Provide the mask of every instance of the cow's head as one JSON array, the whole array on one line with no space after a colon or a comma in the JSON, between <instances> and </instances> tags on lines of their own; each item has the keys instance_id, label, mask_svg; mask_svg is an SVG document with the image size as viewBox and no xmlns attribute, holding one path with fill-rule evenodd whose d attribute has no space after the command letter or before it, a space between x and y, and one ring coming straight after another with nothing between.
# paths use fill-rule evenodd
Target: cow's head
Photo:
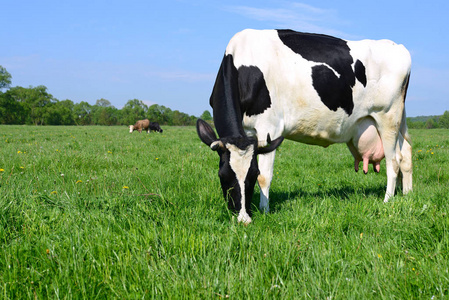
<instances>
[{"instance_id":1,"label":"cow's head","mask_svg":"<svg viewBox=\"0 0 449 300\"><path fill-rule=\"evenodd\" d=\"M200 119L197 122L197 132L201 140L213 150L217 152L220 158L218 175L219 176L224 197L228 202L228 208L232 211L238 214L238 221L247 224L251 222L251 202L256 181L259 174L257 159L257 154L264 154L274 150L283 142L283 137L278 138L274 141L270 141L269 134L267 138L268 145L264 147L259 147L256 139L245 136L233 137L223 137L218 139L214 131L209 124Z\"/></svg>"},{"instance_id":2,"label":"cow's head","mask_svg":"<svg viewBox=\"0 0 449 300\"><path fill-rule=\"evenodd\" d=\"M132 133L134 130L134 125L129 125L129 126L130 131L128 132Z\"/></svg>"}]
</instances>

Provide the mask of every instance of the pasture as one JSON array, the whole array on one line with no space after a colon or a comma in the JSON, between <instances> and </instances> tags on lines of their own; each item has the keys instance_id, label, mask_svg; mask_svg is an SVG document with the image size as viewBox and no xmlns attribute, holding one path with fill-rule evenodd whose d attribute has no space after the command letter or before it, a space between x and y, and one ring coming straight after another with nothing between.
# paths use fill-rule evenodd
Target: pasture
<instances>
[{"instance_id":1,"label":"pasture","mask_svg":"<svg viewBox=\"0 0 449 300\"><path fill-rule=\"evenodd\" d=\"M0 297L4 299L136 298L239 299L283 298L288 299L448 299L449 293L449 130L411 130L414 168L414 192L404 197L401 192L385 204L383 200L386 185L385 162L381 164L380 174L374 173L371 166L368 174L354 172L353 159L345 144L324 148L285 141L277 152L270 198L270 214L258 212L259 192L255 188L253 221L248 227L237 223L223 198L218 177L218 156L199 140L194 127L163 127L163 134L129 133L128 127L72 127L0 126Z\"/></svg>"}]
</instances>

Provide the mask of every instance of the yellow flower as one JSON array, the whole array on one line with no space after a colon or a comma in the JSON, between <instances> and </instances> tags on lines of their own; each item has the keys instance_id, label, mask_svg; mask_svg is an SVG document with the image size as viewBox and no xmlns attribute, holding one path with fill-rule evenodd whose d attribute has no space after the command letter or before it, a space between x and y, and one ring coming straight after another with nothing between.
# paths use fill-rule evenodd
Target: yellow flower
<instances>
[{"instance_id":1,"label":"yellow flower","mask_svg":"<svg viewBox=\"0 0 449 300\"><path fill-rule=\"evenodd\" d=\"M382 255L380 254L378 254L378 258L382 258Z\"/></svg>"},{"instance_id":2,"label":"yellow flower","mask_svg":"<svg viewBox=\"0 0 449 300\"><path fill-rule=\"evenodd\" d=\"M76 183L83 183L81 182L83 181L80 180L76 181Z\"/></svg>"},{"instance_id":3,"label":"yellow flower","mask_svg":"<svg viewBox=\"0 0 449 300\"><path fill-rule=\"evenodd\" d=\"M434 153L435 152L431 152L432 156Z\"/></svg>"},{"instance_id":4,"label":"yellow flower","mask_svg":"<svg viewBox=\"0 0 449 300\"><path fill-rule=\"evenodd\" d=\"M363 237L363 233L360 233L360 239L364 238Z\"/></svg>"},{"instance_id":5,"label":"yellow flower","mask_svg":"<svg viewBox=\"0 0 449 300\"><path fill-rule=\"evenodd\" d=\"M57 194L57 192L56 191L52 191L51 194Z\"/></svg>"},{"instance_id":6,"label":"yellow flower","mask_svg":"<svg viewBox=\"0 0 449 300\"><path fill-rule=\"evenodd\" d=\"M24 167L22 166L20 166L20 169L24 169Z\"/></svg>"},{"instance_id":7,"label":"yellow flower","mask_svg":"<svg viewBox=\"0 0 449 300\"><path fill-rule=\"evenodd\" d=\"M109 150L108 153L112 154L111 150L110 152Z\"/></svg>"},{"instance_id":8,"label":"yellow flower","mask_svg":"<svg viewBox=\"0 0 449 300\"><path fill-rule=\"evenodd\" d=\"M156 161L157 160L160 158L156 157Z\"/></svg>"},{"instance_id":9,"label":"yellow flower","mask_svg":"<svg viewBox=\"0 0 449 300\"><path fill-rule=\"evenodd\" d=\"M129 189L129 187L127 186L123 186L123 189Z\"/></svg>"},{"instance_id":10,"label":"yellow flower","mask_svg":"<svg viewBox=\"0 0 449 300\"><path fill-rule=\"evenodd\" d=\"M20 150L17 152L18 154L22 153Z\"/></svg>"},{"instance_id":11,"label":"yellow flower","mask_svg":"<svg viewBox=\"0 0 449 300\"><path fill-rule=\"evenodd\" d=\"M1 167L0 172L4 172L4 168L3 170Z\"/></svg>"}]
</instances>

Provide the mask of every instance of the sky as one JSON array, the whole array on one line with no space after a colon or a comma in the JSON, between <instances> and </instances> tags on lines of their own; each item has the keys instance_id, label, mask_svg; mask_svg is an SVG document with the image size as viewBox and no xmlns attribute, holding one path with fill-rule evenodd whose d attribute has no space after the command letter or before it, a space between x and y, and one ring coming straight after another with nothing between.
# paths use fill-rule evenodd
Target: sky
<instances>
[{"instance_id":1,"label":"sky","mask_svg":"<svg viewBox=\"0 0 449 300\"><path fill-rule=\"evenodd\" d=\"M131 99L139 99L148 105L157 104L192 115L199 116L206 110L212 111L209 105L209 97L227 44L234 34L246 28L261 29L291 29L299 31L327 34L349 40L372 39L389 39L404 45L410 51L412 58L412 72L406 103L407 116L440 115L449 108L449 1L380 0L372 1L280 1L260 0L246 1L188 0L108 1L84 0L71 1L49 0L0 0L0 63L12 76L12 86L46 86L49 93L59 100L71 99L75 104L84 101L93 104L100 98L108 99L114 107L121 108Z\"/></svg>"}]
</instances>

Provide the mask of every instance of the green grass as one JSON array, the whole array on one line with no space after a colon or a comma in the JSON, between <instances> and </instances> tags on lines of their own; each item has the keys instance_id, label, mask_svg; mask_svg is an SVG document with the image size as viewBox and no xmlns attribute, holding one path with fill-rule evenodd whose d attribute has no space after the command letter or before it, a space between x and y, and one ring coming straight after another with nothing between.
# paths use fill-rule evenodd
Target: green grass
<instances>
[{"instance_id":1,"label":"green grass","mask_svg":"<svg viewBox=\"0 0 449 300\"><path fill-rule=\"evenodd\" d=\"M259 194L257 186L253 200L254 210L253 222L248 226L237 224L222 197L218 176L218 156L200 142L193 127L164 127L164 134L129 134L126 127L60 127L0 126L0 257L0 298L9 299L33 298L86 298L156 298L219 299L223 298L350 299L449 299L449 130L412 130L414 173L414 192L406 196L396 195L389 203L383 204L386 183L385 162L381 166L381 173L354 173L352 155L345 145L334 145L326 149L285 141L277 153L270 197L271 213L263 214L257 210Z\"/></svg>"}]
</instances>

